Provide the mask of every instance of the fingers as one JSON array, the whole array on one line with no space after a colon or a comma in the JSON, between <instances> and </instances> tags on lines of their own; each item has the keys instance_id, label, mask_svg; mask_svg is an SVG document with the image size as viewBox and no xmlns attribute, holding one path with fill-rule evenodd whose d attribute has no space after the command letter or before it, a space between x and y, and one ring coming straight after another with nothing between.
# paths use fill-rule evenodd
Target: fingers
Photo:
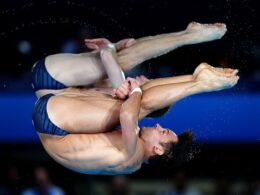
<instances>
[{"instance_id":1,"label":"fingers","mask_svg":"<svg viewBox=\"0 0 260 195\"><path fill-rule=\"evenodd\" d=\"M127 80L123 82L120 87L126 91L129 91L130 89L130 85L128 81Z\"/></svg>"},{"instance_id":2,"label":"fingers","mask_svg":"<svg viewBox=\"0 0 260 195\"><path fill-rule=\"evenodd\" d=\"M95 50L99 49L99 48L96 44L90 43L86 43L85 45L90 49L94 49Z\"/></svg>"},{"instance_id":3,"label":"fingers","mask_svg":"<svg viewBox=\"0 0 260 195\"><path fill-rule=\"evenodd\" d=\"M117 50L121 50L126 47L128 40L126 39L124 39L120 41L115 44L115 45L117 49Z\"/></svg>"},{"instance_id":4,"label":"fingers","mask_svg":"<svg viewBox=\"0 0 260 195\"><path fill-rule=\"evenodd\" d=\"M111 42L107 39L103 38L97 38L95 39L86 39L84 40L86 44L87 43L100 43L107 44Z\"/></svg>"},{"instance_id":5,"label":"fingers","mask_svg":"<svg viewBox=\"0 0 260 195\"><path fill-rule=\"evenodd\" d=\"M130 85L129 80L128 82L127 80L123 82L118 88L114 89L113 88L112 95L114 97L118 97L120 99L125 99L129 94L131 90L130 87Z\"/></svg>"},{"instance_id":6,"label":"fingers","mask_svg":"<svg viewBox=\"0 0 260 195\"><path fill-rule=\"evenodd\" d=\"M238 80L239 80L239 76L234 76L231 81L230 83L231 87L232 87L237 84Z\"/></svg>"},{"instance_id":7,"label":"fingers","mask_svg":"<svg viewBox=\"0 0 260 195\"><path fill-rule=\"evenodd\" d=\"M224 71L223 71L226 77L232 77L236 76L239 71L240 70L236 69L225 68Z\"/></svg>"},{"instance_id":8,"label":"fingers","mask_svg":"<svg viewBox=\"0 0 260 195\"><path fill-rule=\"evenodd\" d=\"M233 76L228 78L226 76L225 80L226 78L226 81L230 84L226 86L228 87L232 87L236 85L240 77L236 75Z\"/></svg>"},{"instance_id":9,"label":"fingers","mask_svg":"<svg viewBox=\"0 0 260 195\"><path fill-rule=\"evenodd\" d=\"M123 100L124 99L128 96L128 93L123 90L119 88L117 88L115 94L117 98L118 96L118 98Z\"/></svg>"},{"instance_id":10,"label":"fingers","mask_svg":"<svg viewBox=\"0 0 260 195\"><path fill-rule=\"evenodd\" d=\"M211 70L213 70L216 74L220 76L231 77L236 76L239 71L238 69L224 68L216 68L212 66L209 66Z\"/></svg>"},{"instance_id":11,"label":"fingers","mask_svg":"<svg viewBox=\"0 0 260 195\"><path fill-rule=\"evenodd\" d=\"M131 86L136 85L139 87L139 84L137 80L133 78L129 78L131 77L127 78L127 81L129 81Z\"/></svg>"},{"instance_id":12,"label":"fingers","mask_svg":"<svg viewBox=\"0 0 260 195\"><path fill-rule=\"evenodd\" d=\"M119 42L116 43L116 46L117 50L121 50L125 48L129 47L135 43L136 42L135 39L131 38L127 38L129 39L124 39L119 41Z\"/></svg>"},{"instance_id":13,"label":"fingers","mask_svg":"<svg viewBox=\"0 0 260 195\"><path fill-rule=\"evenodd\" d=\"M116 97L116 88L112 90L112 95L111 93L112 97Z\"/></svg>"},{"instance_id":14,"label":"fingers","mask_svg":"<svg viewBox=\"0 0 260 195\"><path fill-rule=\"evenodd\" d=\"M131 92L136 88L139 88L140 86L140 85L136 79L132 78L126 78L128 79L126 80L130 82L130 86Z\"/></svg>"},{"instance_id":15,"label":"fingers","mask_svg":"<svg viewBox=\"0 0 260 195\"><path fill-rule=\"evenodd\" d=\"M85 40L85 44L88 48L92 49L96 49L96 50L100 49L110 43L110 41L104 38L98 38L96 39L85 39L84 42Z\"/></svg>"},{"instance_id":16,"label":"fingers","mask_svg":"<svg viewBox=\"0 0 260 195\"><path fill-rule=\"evenodd\" d=\"M233 70L232 74L235 75L237 75L239 71L240 70L236 69L234 70Z\"/></svg>"}]
</instances>

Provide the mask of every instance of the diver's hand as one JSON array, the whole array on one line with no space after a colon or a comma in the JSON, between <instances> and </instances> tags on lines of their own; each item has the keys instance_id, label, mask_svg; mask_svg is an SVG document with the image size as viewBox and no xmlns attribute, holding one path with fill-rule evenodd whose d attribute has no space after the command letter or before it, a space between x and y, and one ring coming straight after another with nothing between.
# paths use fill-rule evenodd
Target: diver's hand
<instances>
[{"instance_id":1,"label":"diver's hand","mask_svg":"<svg viewBox=\"0 0 260 195\"><path fill-rule=\"evenodd\" d=\"M112 96L122 100L126 99L130 92L130 84L128 80L125 80L120 86L114 89L113 88L112 95Z\"/></svg>"},{"instance_id":2,"label":"diver's hand","mask_svg":"<svg viewBox=\"0 0 260 195\"><path fill-rule=\"evenodd\" d=\"M107 45L112 43L112 42L105 38L98 38L94 39L85 39L85 45L90 49L97 50L101 50L101 49L106 47ZM121 40L114 44L117 51L119 51L125 48L129 47L135 43L136 42L135 39L131 38L129 38Z\"/></svg>"},{"instance_id":3,"label":"diver's hand","mask_svg":"<svg viewBox=\"0 0 260 195\"><path fill-rule=\"evenodd\" d=\"M118 87L114 89L113 88L112 95L113 97L117 97L118 99L125 100L131 93L135 88L139 88L140 86L140 84L136 79L128 77L127 80L126 80Z\"/></svg>"},{"instance_id":4,"label":"diver's hand","mask_svg":"<svg viewBox=\"0 0 260 195\"><path fill-rule=\"evenodd\" d=\"M123 49L131 46L132 45L136 42L134 38L126 38L128 39L123 39L119 41L116 43L115 44L116 50L119 51Z\"/></svg>"},{"instance_id":5,"label":"diver's hand","mask_svg":"<svg viewBox=\"0 0 260 195\"><path fill-rule=\"evenodd\" d=\"M127 78L127 80L130 84L129 89L130 87L130 91L128 95L130 95L133 90L137 88L140 88L140 84L136 79L132 78Z\"/></svg>"},{"instance_id":6,"label":"diver's hand","mask_svg":"<svg viewBox=\"0 0 260 195\"><path fill-rule=\"evenodd\" d=\"M109 44L111 43L108 39L104 38L97 38L95 39L85 39L84 42L85 40L85 45L90 49L96 50L100 50L105 47Z\"/></svg>"}]
</instances>

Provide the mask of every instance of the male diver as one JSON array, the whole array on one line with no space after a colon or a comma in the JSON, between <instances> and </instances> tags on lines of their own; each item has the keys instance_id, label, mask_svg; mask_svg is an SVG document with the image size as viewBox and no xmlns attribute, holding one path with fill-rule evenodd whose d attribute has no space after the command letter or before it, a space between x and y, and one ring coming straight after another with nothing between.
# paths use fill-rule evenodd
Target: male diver
<instances>
[{"instance_id":1,"label":"male diver","mask_svg":"<svg viewBox=\"0 0 260 195\"><path fill-rule=\"evenodd\" d=\"M138 79L129 78L125 81L121 70L117 68L121 66L123 70L129 69L147 59L158 56L183 45L197 43L217 39L223 36L226 30L224 24L204 25L193 23L183 32L160 35L133 40L131 38L129 45L125 44L122 49L118 51L110 46L102 47L95 40L92 46L99 50L91 53L75 55L71 54L60 54L49 56L44 60L37 62L33 69L33 86L39 98L35 105L33 113L33 122L42 143L49 155L64 166L75 171L88 174L129 174L139 169L143 163L151 163L161 159L166 162L173 162L168 159L183 159L185 147L193 139L190 131L177 136L174 132L162 127L158 124L153 127L138 127L138 120L154 112L168 107L186 96L204 92L216 91L232 87L238 82L237 70L229 69L215 68L205 63L200 64L192 75L188 75L150 80L146 80L142 77ZM71 87L93 83L105 77L106 72L115 89L112 91L97 89L79 88ZM87 40L88 44L92 41ZM124 100L127 95L128 99Z\"/></svg>"}]
</instances>

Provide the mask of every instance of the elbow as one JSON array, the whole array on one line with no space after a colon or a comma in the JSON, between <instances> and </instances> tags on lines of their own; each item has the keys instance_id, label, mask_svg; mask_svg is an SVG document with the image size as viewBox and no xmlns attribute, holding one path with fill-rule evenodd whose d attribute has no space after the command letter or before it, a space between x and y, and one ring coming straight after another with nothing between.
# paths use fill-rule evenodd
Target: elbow
<instances>
[{"instance_id":1,"label":"elbow","mask_svg":"<svg viewBox=\"0 0 260 195\"><path fill-rule=\"evenodd\" d=\"M150 110L154 109L155 105L159 103L157 101L156 103L154 96L146 93L142 96L141 103L141 107L146 110Z\"/></svg>"}]
</instances>

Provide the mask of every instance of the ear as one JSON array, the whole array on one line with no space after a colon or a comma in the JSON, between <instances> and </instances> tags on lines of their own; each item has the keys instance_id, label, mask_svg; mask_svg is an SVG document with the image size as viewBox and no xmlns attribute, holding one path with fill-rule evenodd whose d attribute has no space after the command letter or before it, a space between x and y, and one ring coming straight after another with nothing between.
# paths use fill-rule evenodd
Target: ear
<instances>
[{"instance_id":1,"label":"ear","mask_svg":"<svg viewBox=\"0 0 260 195\"><path fill-rule=\"evenodd\" d=\"M164 153L164 148L160 145L155 145L154 147L153 145L153 150L154 154L159 155L163 155Z\"/></svg>"}]
</instances>

